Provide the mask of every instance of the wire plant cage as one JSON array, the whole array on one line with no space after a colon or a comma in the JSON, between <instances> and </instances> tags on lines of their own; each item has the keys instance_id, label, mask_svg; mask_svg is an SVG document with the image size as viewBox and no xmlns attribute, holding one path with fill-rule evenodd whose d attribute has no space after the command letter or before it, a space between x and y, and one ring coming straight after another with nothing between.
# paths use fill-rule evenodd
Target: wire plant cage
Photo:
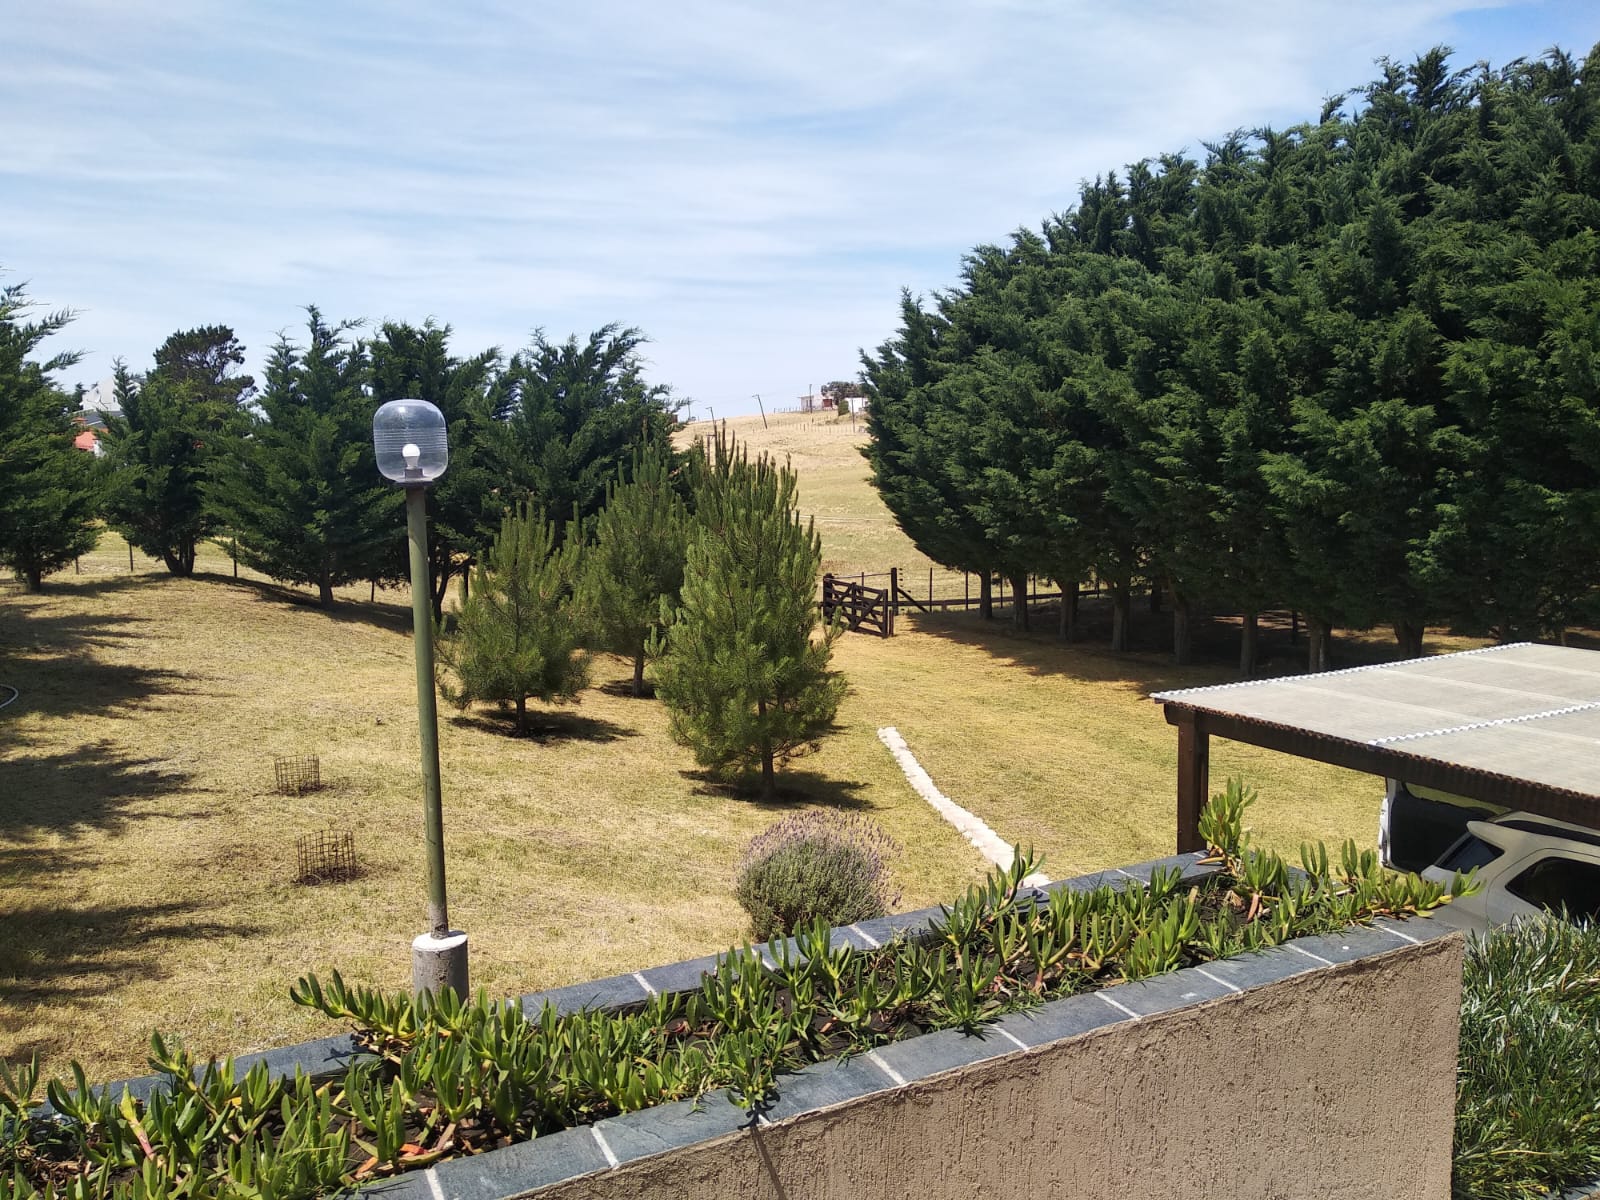
<instances>
[{"instance_id":1,"label":"wire plant cage","mask_svg":"<svg viewBox=\"0 0 1600 1200\"><path fill-rule=\"evenodd\" d=\"M323 786L320 777L320 763L317 755L275 756L274 768L277 791L283 794L298 795L318 790Z\"/></svg>"},{"instance_id":2,"label":"wire plant cage","mask_svg":"<svg viewBox=\"0 0 1600 1200\"><path fill-rule=\"evenodd\" d=\"M327 829L296 838L297 868L295 882L306 885L343 882L354 879L358 873L353 834L351 830Z\"/></svg>"}]
</instances>

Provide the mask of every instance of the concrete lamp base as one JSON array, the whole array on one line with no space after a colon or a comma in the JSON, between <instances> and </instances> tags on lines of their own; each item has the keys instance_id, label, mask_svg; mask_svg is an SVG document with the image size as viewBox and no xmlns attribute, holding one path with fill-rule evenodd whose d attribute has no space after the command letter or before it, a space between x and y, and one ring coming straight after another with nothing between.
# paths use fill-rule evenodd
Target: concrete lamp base
<instances>
[{"instance_id":1,"label":"concrete lamp base","mask_svg":"<svg viewBox=\"0 0 1600 1200\"><path fill-rule=\"evenodd\" d=\"M413 992L420 996L424 991L438 995L448 988L464 1000L469 997L468 968L468 936L464 932L452 930L441 937L427 932L415 938L412 944L413 954Z\"/></svg>"}]
</instances>

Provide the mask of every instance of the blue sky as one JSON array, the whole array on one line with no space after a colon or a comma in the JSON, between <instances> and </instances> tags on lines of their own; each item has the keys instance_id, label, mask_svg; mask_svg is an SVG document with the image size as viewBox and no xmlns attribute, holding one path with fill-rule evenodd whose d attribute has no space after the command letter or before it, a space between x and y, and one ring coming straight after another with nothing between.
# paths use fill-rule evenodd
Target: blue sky
<instances>
[{"instance_id":1,"label":"blue sky","mask_svg":"<svg viewBox=\"0 0 1600 1200\"><path fill-rule=\"evenodd\" d=\"M1456 47L1456 65L1538 55L1554 43L1581 55L1600 39L1600 8L1591 0L1512 4L1442 0L1172 0L748 3L295 2L0 0L0 266L43 306L76 308L77 321L49 347L86 353L62 382L102 378L118 355L140 370L167 333L203 323L231 324L257 362L281 330L295 337L311 302L330 317L449 322L459 351L520 347L537 326L558 337L618 321L646 331L652 379L670 383L701 415L792 405L807 386L856 375L859 352L893 333L901 287L923 292L951 284L965 250L1072 205L1080 180L1150 155L1189 148L1238 128L1313 119L1323 97L1369 80L1376 57L1407 59L1439 42Z\"/></svg>"}]
</instances>

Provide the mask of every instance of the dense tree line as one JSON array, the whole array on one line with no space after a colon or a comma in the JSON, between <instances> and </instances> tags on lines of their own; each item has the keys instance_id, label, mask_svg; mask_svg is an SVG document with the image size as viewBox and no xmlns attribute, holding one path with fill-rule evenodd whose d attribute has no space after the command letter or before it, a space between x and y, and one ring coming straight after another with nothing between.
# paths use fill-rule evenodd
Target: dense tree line
<instances>
[{"instance_id":1,"label":"dense tree line","mask_svg":"<svg viewBox=\"0 0 1600 1200\"><path fill-rule=\"evenodd\" d=\"M1504 638L1553 634L1590 614L1600 563L1600 46L1583 63L1556 50L1537 61L1454 70L1440 48L1405 66L1385 61L1376 82L1326 104L1316 123L1223 138L1199 161L1174 153L1085 184L1075 208L967 256L959 285L925 303L906 294L897 335L863 360L873 480L908 534L935 561L988 576L1054 578L1070 595L1091 574L1112 591L1114 645L1124 646L1131 590L1145 580L1173 598L1176 656L1187 659L1187 615L1196 603L1245 614L1241 669L1254 666L1256 614L1276 605L1306 613L1313 667L1325 666L1330 629L1391 625L1405 653L1419 653L1425 626L1443 623Z\"/></svg>"},{"instance_id":2,"label":"dense tree line","mask_svg":"<svg viewBox=\"0 0 1600 1200\"><path fill-rule=\"evenodd\" d=\"M362 581L395 582L408 573L399 493L377 474L371 443L371 415L383 401L410 396L436 403L449 423L451 468L430 494L430 568L436 616L452 578L464 579L519 503L558 521L556 530L589 530L622 468L639 453L656 453L668 464L676 406L668 387L644 380L639 331L614 325L557 344L536 331L528 347L506 359L493 348L463 359L452 352L448 326L386 322L368 337L357 322L332 324L311 307L303 340L280 336L259 383L239 370L246 353L229 327L211 326L173 333L141 374L118 362L114 377L117 411L107 416L100 464L72 446L74 399L49 378L76 360L72 353L39 359L37 345L71 321L67 311L29 322L27 295L15 285L0 294L0 465L5 468L0 558L33 588L92 545L97 516L178 576L192 575L199 543L222 540L238 560L274 579L313 587L323 605L332 604L336 587Z\"/></svg>"},{"instance_id":3,"label":"dense tree line","mask_svg":"<svg viewBox=\"0 0 1600 1200\"><path fill-rule=\"evenodd\" d=\"M437 620L452 576L463 580L463 604L441 628L442 689L460 707L487 701L514 710L517 733L529 730L527 701L571 702L589 682L589 651L610 651L633 662L633 695L644 696L646 659L653 659L674 735L719 776L758 777L770 800L777 769L830 731L845 683L827 666L837 626L817 637L820 540L796 515L796 477L764 456L753 463L727 439L679 455L670 446L676 407L669 389L643 379L639 332L614 325L557 344L538 334L507 362L494 349L463 360L451 352L448 326L389 322L365 338L356 323L330 324L312 307L302 343L280 336L259 384L239 371L245 351L224 325L179 331L156 352L152 369L137 375L118 362L114 382L120 412L108 416L101 462L73 446L75 401L48 379L74 356L35 360L36 346L70 320L68 312L29 322L26 296L16 287L0 294L0 558L37 590L43 577L93 545L98 515L179 577L193 575L199 543L223 539L239 560L273 578L314 587L323 605L350 582L400 580L408 573L399 491L379 477L374 461L370 420L379 403L404 396L426 399L444 411L450 435L450 468L429 495L431 584Z\"/></svg>"}]
</instances>

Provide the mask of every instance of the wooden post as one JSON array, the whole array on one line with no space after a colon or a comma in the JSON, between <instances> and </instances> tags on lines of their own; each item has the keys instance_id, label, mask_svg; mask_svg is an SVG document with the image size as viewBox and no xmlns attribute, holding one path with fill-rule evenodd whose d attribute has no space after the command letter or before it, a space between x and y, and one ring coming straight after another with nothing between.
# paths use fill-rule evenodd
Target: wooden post
<instances>
[{"instance_id":1,"label":"wooden post","mask_svg":"<svg viewBox=\"0 0 1600 1200\"><path fill-rule=\"evenodd\" d=\"M930 611L934 600L934 570L931 566L929 569L929 593L928 591Z\"/></svg>"},{"instance_id":2,"label":"wooden post","mask_svg":"<svg viewBox=\"0 0 1600 1200\"><path fill-rule=\"evenodd\" d=\"M1199 832L1199 818L1202 807L1208 797L1209 777L1209 735L1198 727L1196 713L1190 709L1180 709L1175 713L1178 732L1178 765L1176 813L1177 834L1176 839L1177 853L1206 850Z\"/></svg>"},{"instance_id":3,"label":"wooden post","mask_svg":"<svg viewBox=\"0 0 1600 1200\"><path fill-rule=\"evenodd\" d=\"M134 573L134 554L133 547L130 540L128 543L128 548L129 566L130 574Z\"/></svg>"},{"instance_id":4,"label":"wooden post","mask_svg":"<svg viewBox=\"0 0 1600 1200\"><path fill-rule=\"evenodd\" d=\"M963 575L964 594L963 607L964 612L970 607L970 573L964 570Z\"/></svg>"},{"instance_id":5,"label":"wooden post","mask_svg":"<svg viewBox=\"0 0 1600 1200\"><path fill-rule=\"evenodd\" d=\"M898 567L891 567L889 573L890 582L889 611L891 615L897 614L898 610L899 590Z\"/></svg>"}]
</instances>

